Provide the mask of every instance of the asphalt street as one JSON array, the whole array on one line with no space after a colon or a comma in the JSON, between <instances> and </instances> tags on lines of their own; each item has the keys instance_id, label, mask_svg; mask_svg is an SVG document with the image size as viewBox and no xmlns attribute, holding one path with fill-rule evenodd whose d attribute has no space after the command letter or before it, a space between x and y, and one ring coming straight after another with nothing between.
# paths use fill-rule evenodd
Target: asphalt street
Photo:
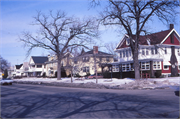
<instances>
[{"instance_id":1,"label":"asphalt street","mask_svg":"<svg viewBox=\"0 0 180 119\"><path fill-rule=\"evenodd\" d=\"M73 88L57 87L40 85L20 84L15 84L11 85L1 85L1 118L179 118L179 97L175 95L174 91L170 89L145 90L122 90L100 89L93 89Z\"/></svg>"}]
</instances>

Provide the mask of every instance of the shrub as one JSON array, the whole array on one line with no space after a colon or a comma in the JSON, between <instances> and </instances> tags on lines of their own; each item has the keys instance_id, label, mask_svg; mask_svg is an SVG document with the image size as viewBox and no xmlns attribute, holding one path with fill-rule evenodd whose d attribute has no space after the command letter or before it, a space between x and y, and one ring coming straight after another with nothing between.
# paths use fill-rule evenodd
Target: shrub
<instances>
[{"instance_id":1,"label":"shrub","mask_svg":"<svg viewBox=\"0 0 180 119\"><path fill-rule=\"evenodd\" d=\"M6 68L4 72L3 78L7 78L8 76L8 70Z\"/></svg>"}]
</instances>

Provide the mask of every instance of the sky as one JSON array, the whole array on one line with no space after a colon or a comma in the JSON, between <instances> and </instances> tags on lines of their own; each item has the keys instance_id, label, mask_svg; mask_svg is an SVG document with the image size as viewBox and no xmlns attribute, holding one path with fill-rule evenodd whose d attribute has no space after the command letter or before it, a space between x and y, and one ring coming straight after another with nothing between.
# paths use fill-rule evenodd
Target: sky
<instances>
[{"instance_id":1,"label":"sky","mask_svg":"<svg viewBox=\"0 0 180 119\"><path fill-rule=\"evenodd\" d=\"M34 20L32 16L36 16L37 12L37 11L41 11L44 13L48 13L50 9L51 10L54 11L61 10L66 12L68 16L74 15L74 16L82 18L85 17L94 16L98 16L98 12L102 10L104 7L105 2L98 7L92 8L91 9L89 3L91 2L88 0L0 0L0 55L9 62L10 62L12 66L15 65L20 64L24 62L29 62L31 56L43 56L41 55L47 56L50 52L43 49L39 48L34 49L29 56L29 57L26 57L27 48L24 47L22 42L19 41L19 37L21 36L23 31L27 31L34 32L38 30L38 27L31 25ZM99 44L114 42L119 43L122 37L123 37L123 33L118 32L116 28L105 27L107 28L100 28L101 34L100 38L94 40L99 40ZM156 32L169 29L169 26L162 23L154 19L150 24L148 28L150 32ZM178 18L177 20L177 24L175 24L175 28L178 33L180 34L180 21ZM105 49L101 48L99 49L102 51Z\"/></svg>"}]
</instances>

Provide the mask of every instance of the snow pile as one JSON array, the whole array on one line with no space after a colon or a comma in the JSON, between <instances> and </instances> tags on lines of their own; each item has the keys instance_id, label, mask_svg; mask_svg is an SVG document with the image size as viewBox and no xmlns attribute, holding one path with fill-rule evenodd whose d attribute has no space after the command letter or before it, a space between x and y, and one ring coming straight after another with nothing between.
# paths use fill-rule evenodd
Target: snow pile
<instances>
[{"instance_id":1,"label":"snow pile","mask_svg":"<svg viewBox=\"0 0 180 119\"><path fill-rule=\"evenodd\" d=\"M20 83L37 84L50 85L68 87L72 87L91 88L98 88L103 89L101 88L114 89L154 89L165 88L169 88L169 87L173 89L175 87L176 87L175 91L180 85L180 77L170 77L168 78L162 78L146 79L142 79L137 81L131 78L118 79L114 78L110 79L83 79L73 78L71 84L71 78L62 78L61 80L57 80L57 78L30 78L14 79L14 82L16 83ZM95 82L97 81L98 83Z\"/></svg>"}]
</instances>

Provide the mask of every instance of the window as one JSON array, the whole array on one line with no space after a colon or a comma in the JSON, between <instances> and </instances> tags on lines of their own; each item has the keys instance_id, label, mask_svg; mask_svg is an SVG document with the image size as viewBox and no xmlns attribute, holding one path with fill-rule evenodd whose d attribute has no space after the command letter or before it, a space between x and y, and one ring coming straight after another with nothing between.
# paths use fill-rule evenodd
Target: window
<instances>
[{"instance_id":1,"label":"window","mask_svg":"<svg viewBox=\"0 0 180 119\"><path fill-rule=\"evenodd\" d=\"M99 59L100 63L102 61L102 57L100 57Z\"/></svg>"},{"instance_id":2,"label":"window","mask_svg":"<svg viewBox=\"0 0 180 119\"><path fill-rule=\"evenodd\" d=\"M35 68L35 65L32 65L32 68Z\"/></svg>"},{"instance_id":3,"label":"window","mask_svg":"<svg viewBox=\"0 0 180 119\"><path fill-rule=\"evenodd\" d=\"M155 54L159 53L158 52L158 48L156 46L155 50Z\"/></svg>"},{"instance_id":4,"label":"window","mask_svg":"<svg viewBox=\"0 0 180 119\"><path fill-rule=\"evenodd\" d=\"M83 72L86 72L86 67L83 67Z\"/></svg>"},{"instance_id":5,"label":"window","mask_svg":"<svg viewBox=\"0 0 180 119\"><path fill-rule=\"evenodd\" d=\"M125 51L123 51L123 57L125 57Z\"/></svg>"},{"instance_id":6,"label":"window","mask_svg":"<svg viewBox=\"0 0 180 119\"><path fill-rule=\"evenodd\" d=\"M126 64L126 71L129 71L130 69L129 64Z\"/></svg>"},{"instance_id":7,"label":"window","mask_svg":"<svg viewBox=\"0 0 180 119\"><path fill-rule=\"evenodd\" d=\"M83 62L88 62L89 61L89 57L83 57L82 60L83 58Z\"/></svg>"},{"instance_id":8,"label":"window","mask_svg":"<svg viewBox=\"0 0 180 119\"><path fill-rule=\"evenodd\" d=\"M129 64L122 64L122 71L124 72L132 70L131 69L131 65Z\"/></svg>"},{"instance_id":9,"label":"window","mask_svg":"<svg viewBox=\"0 0 180 119\"><path fill-rule=\"evenodd\" d=\"M135 70L134 69L134 64L133 63L129 64L131 65L131 71Z\"/></svg>"},{"instance_id":10,"label":"window","mask_svg":"<svg viewBox=\"0 0 180 119\"><path fill-rule=\"evenodd\" d=\"M151 48L151 53L153 56L154 52L154 48Z\"/></svg>"},{"instance_id":11,"label":"window","mask_svg":"<svg viewBox=\"0 0 180 119\"><path fill-rule=\"evenodd\" d=\"M161 69L161 65L159 64L162 62L158 61L154 61L156 62L153 62L153 69L156 70Z\"/></svg>"},{"instance_id":12,"label":"window","mask_svg":"<svg viewBox=\"0 0 180 119\"><path fill-rule=\"evenodd\" d=\"M129 57L128 50L126 50L126 57Z\"/></svg>"},{"instance_id":13,"label":"window","mask_svg":"<svg viewBox=\"0 0 180 119\"><path fill-rule=\"evenodd\" d=\"M164 65L163 69L165 70L169 70L169 66L168 65Z\"/></svg>"},{"instance_id":14,"label":"window","mask_svg":"<svg viewBox=\"0 0 180 119\"><path fill-rule=\"evenodd\" d=\"M110 61L109 57L107 57L106 60L108 63Z\"/></svg>"},{"instance_id":15,"label":"window","mask_svg":"<svg viewBox=\"0 0 180 119\"><path fill-rule=\"evenodd\" d=\"M149 49L146 49L146 55L149 55Z\"/></svg>"},{"instance_id":16,"label":"window","mask_svg":"<svg viewBox=\"0 0 180 119\"><path fill-rule=\"evenodd\" d=\"M122 71L126 71L126 64L122 64Z\"/></svg>"},{"instance_id":17,"label":"window","mask_svg":"<svg viewBox=\"0 0 180 119\"><path fill-rule=\"evenodd\" d=\"M145 68L145 62L142 62L141 65L141 69L144 70Z\"/></svg>"},{"instance_id":18,"label":"window","mask_svg":"<svg viewBox=\"0 0 180 119\"><path fill-rule=\"evenodd\" d=\"M180 56L180 47L178 50L178 56Z\"/></svg>"},{"instance_id":19,"label":"window","mask_svg":"<svg viewBox=\"0 0 180 119\"><path fill-rule=\"evenodd\" d=\"M42 68L42 65L37 65L37 68Z\"/></svg>"},{"instance_id":20,"label":"window","mask_svg":"<svg viewBox=\"0 0 180 119\"><path fill-rule=\"evenodd\" d=\"M89 67L83 67L83 72L89 72Z\"/></svg>"},{"instance_id":21,"label":"window","mask_svg":"<svg viewBox=\"0 0 180 119\"><path fill-rule=\"evenodd\" d=\"M143 48L142 51L142 55L145 55L145 52Z\"/></svg>"},{"instance_id":22,"label":"window","mask_svg":"<svg viewBox=\"0 0 180 119\"><path fill-rule=\"evenodd\" d=\"M178 67L179 71L180 69L180 64Z\"/></svg>"},{"instance_id":23,"label":"window","mask_svg":"<svg viewBox=\"0 0 180 119\"><path fill-rule=\"evenodd\" d=\"M120 50L120 58L122 58L122 52Z\"/></svg>"},{"instance_id":24,"label":"window","mask_svg":"<svg viewBox=\"0 0 180 119\"><path fill-rule=\"evenodd\" d=\"M150 68L150 63L148 62L141 62L141 70L149 70Z\"/></svg>"},{"instance_id":25,"label":"window","mask_svg":"<svg viewBox=\"0 0 180 119\"><path fill-rule=\"evenodd\" d=\"M166 55L167 53L167 49L165 47L164 52Z\"/></svg>"},{"instance_id":26,"label":"window","mask_svg":"<svg viewBox=\"0 0 180 119\"><path fill-rule=\"evenodd\" d=\"M89 72L89 67L86 67L86 72Z\"/></svg>"},{"instance_id":27,"label":"window","mask_svg":"<svg viewBox=\"0 0 180 119\"><path fill-rule=\"evenodd\" d=\"M74 63L77 64L77 59L74 59Z\"/></svg>"},{"instance_id":28,"label":"window","mask_svg":"<svg viewBox=\"0 0 180 119\"><path fill-rule=\"evenodd\" d=\"M115 72L119 72L119 66L118 65L114 65L113 67L112 65L112 71Z\"/></svg>"}]
</instances>

